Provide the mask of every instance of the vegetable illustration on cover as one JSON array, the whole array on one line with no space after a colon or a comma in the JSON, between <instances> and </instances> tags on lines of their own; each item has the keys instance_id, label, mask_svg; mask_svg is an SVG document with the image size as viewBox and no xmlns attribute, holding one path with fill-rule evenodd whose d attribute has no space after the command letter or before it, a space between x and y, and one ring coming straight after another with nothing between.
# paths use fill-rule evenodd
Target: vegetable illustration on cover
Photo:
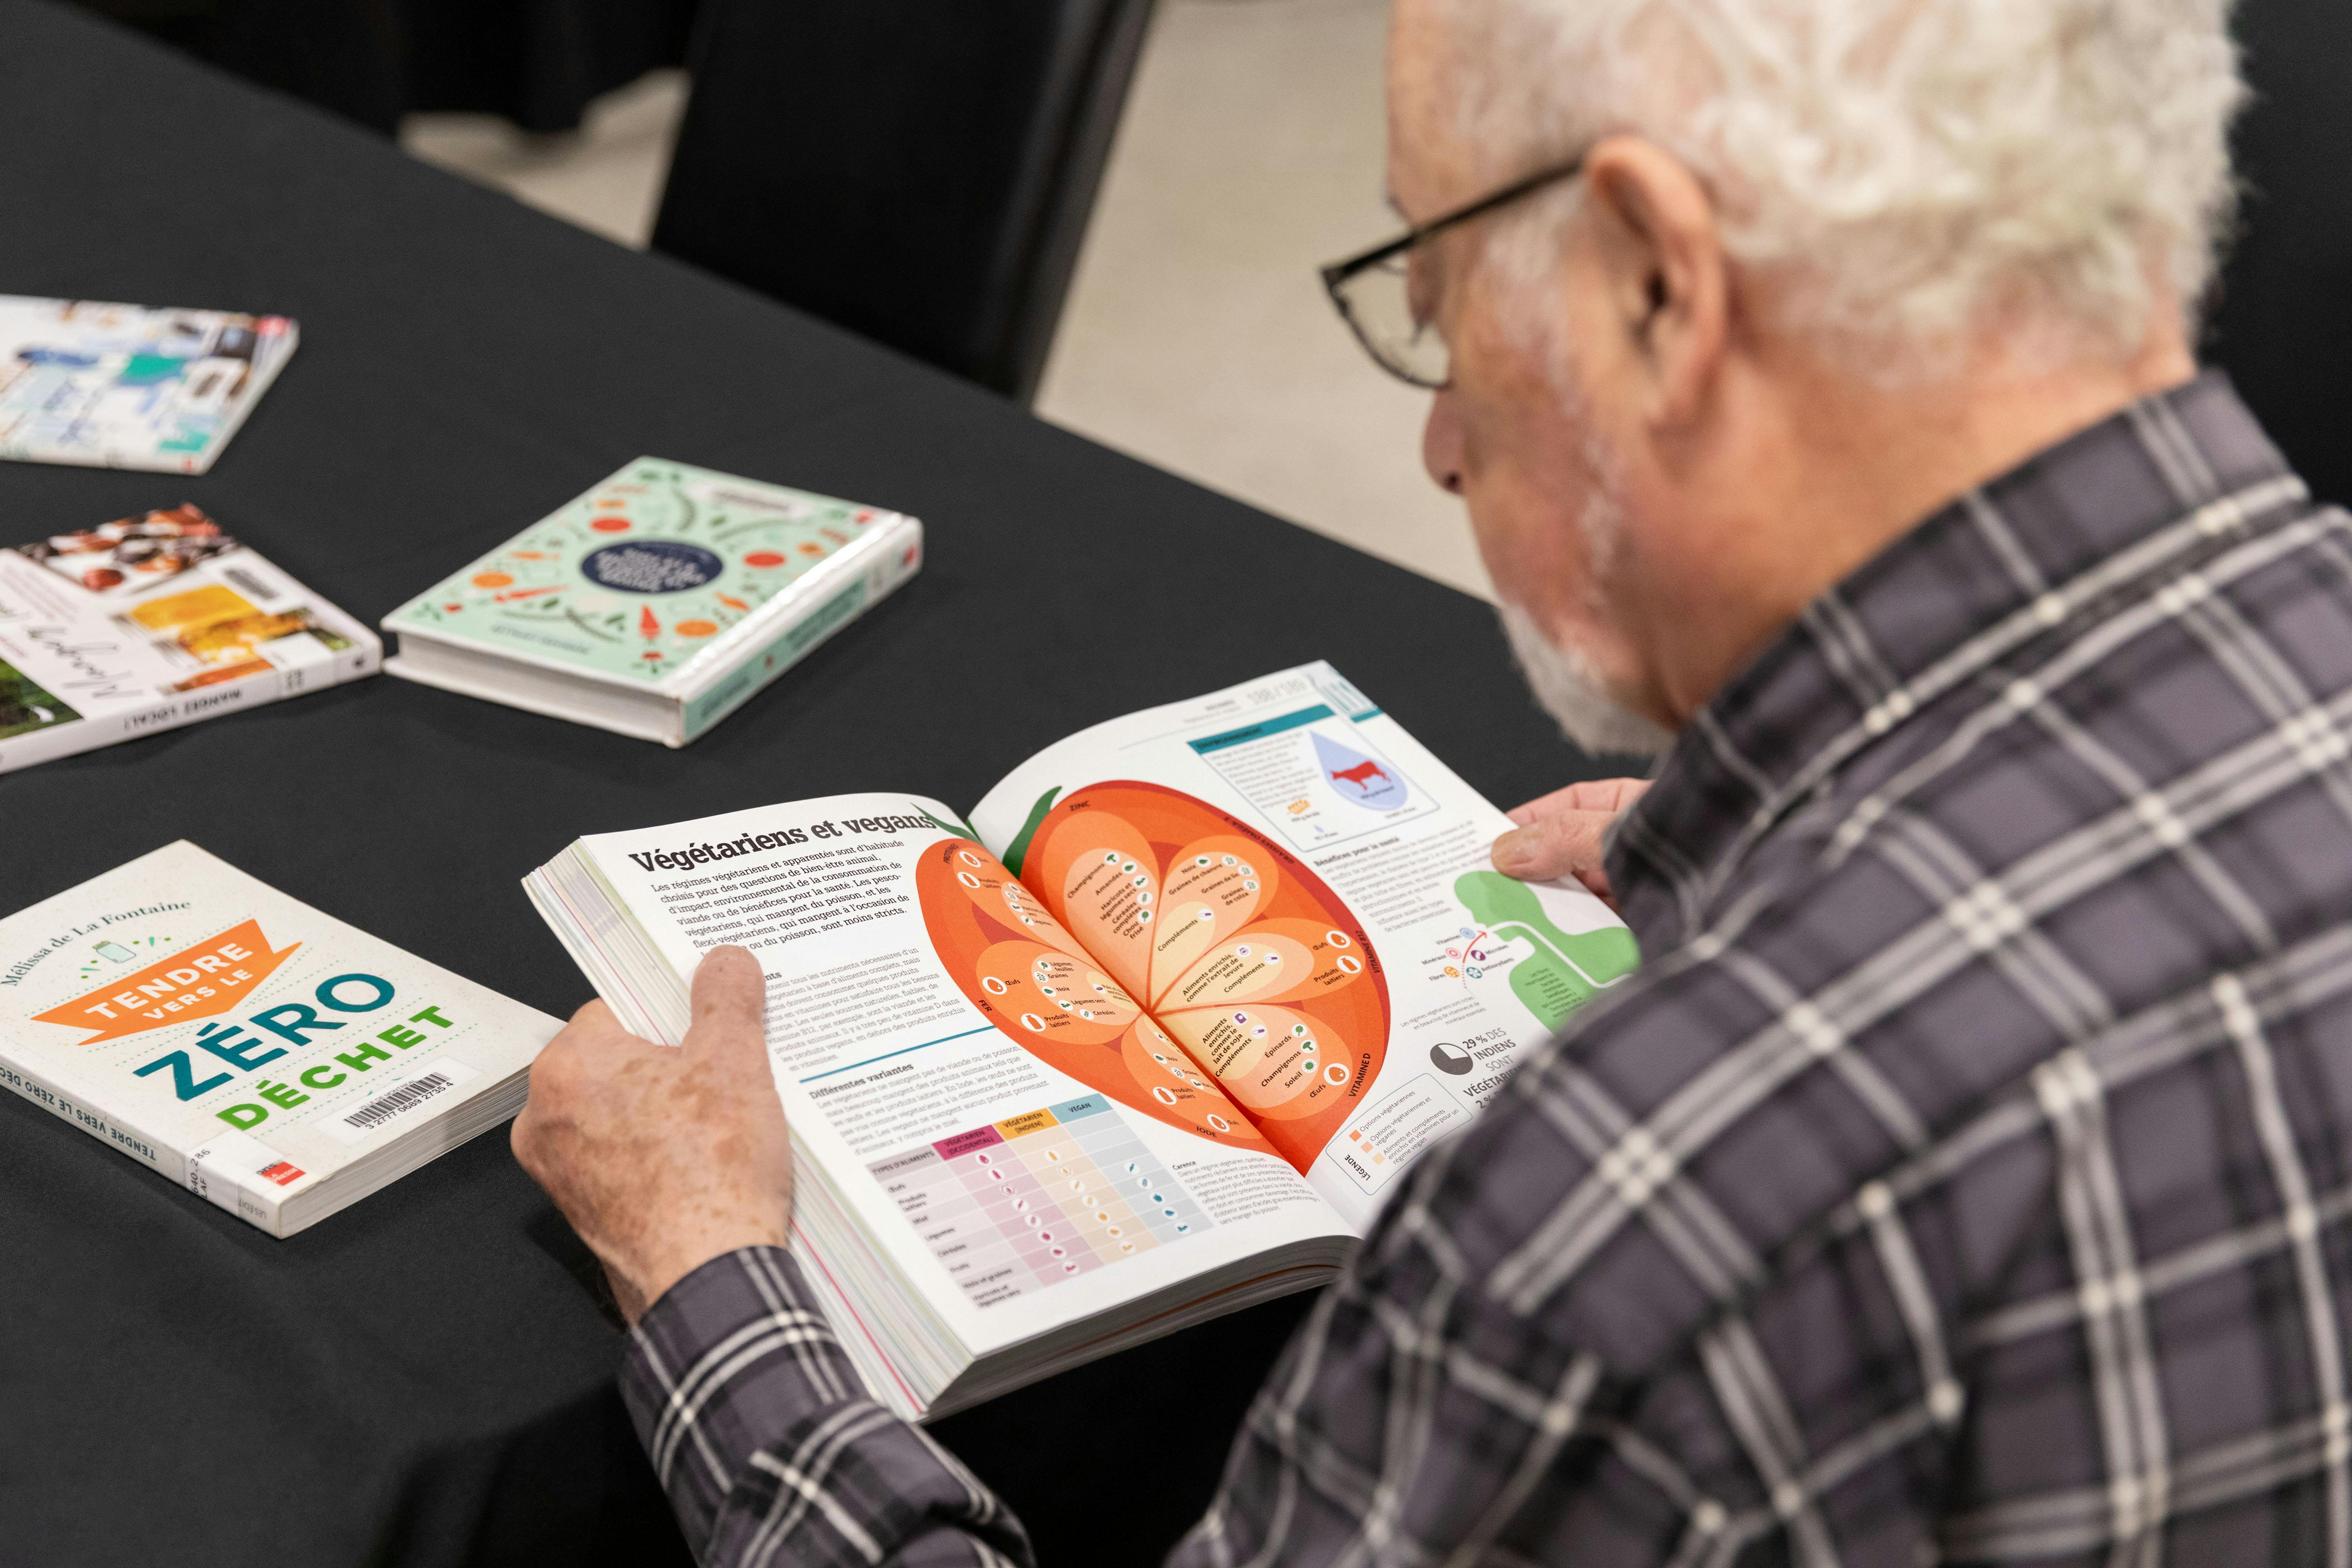
<instances>
[{"instance_id":1,"label":"vegetable illustration on cover","mask_svg":"<svg viewBox=\"0 0 2352 1568\"><path fill-rule=\"evenodd\" d=\"M817 564L850 543L882 512L763 486L756 493L720 476L649 461L614 477L402 613L401 618L459 631L602 672L652 683L670 674Z\"/></svg>"},{"instance_id":2,"label":"vegetable illustration on cover","mask_svg":"<svg viewBox=\"0 0 2352 1568\"><path fill-rule=\"evenodd\" d=\"M1010 1035L1058 1069L1162 1121L1226 1143L1265 1142L1302 1171L1309 1166L1380 1070L1390 1028L1386 984L1365 935L1336 895L1297 860L1236 819L1174 789L1126 780L1080 789L1047 812L1026 840L1017 882L979 845L960 839L932 850L919 875L919 897L935 944L960 986Z\"/></svg>"}]
</instances>

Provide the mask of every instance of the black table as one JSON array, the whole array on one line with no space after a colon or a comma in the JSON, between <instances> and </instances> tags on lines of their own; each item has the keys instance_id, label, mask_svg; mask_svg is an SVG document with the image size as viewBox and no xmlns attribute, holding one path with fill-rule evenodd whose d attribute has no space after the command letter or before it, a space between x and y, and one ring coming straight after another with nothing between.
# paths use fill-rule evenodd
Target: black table
<instances>
[{"instance_id":1,"label":"black table","mask_svg":"<svg viewBox=\"0 0 2352 1568\"><path fill-rule=\"evenodd\" d=\"M183 835L312 904L550 1012L567 1014L587 990L516 884L573 837L853 788L908 788L964 806L1027 752L1084 723L1326 656L1492 797L1513 802L1591 771L1529 707L1485 605L1039 423L1010 405L668 261L627 252L413 163L324 115L232 82L76 13L0 0L0 290L286 312L300 321L304 346L210 477L190 479L0 463L0 527L22 540L188 499L367 621L631 458L650 453L911 510L930 526L930 563L915 584L684 752L383 679L0 777L0 910L13 910ZM685 1557L610 1388L619 1336L586 1287L586 1255L493 1133L290 1241L270 1240L15 1098L0 1096L0 1563L673 1563ZM940 1424L939 1434L1024 1514L1049 1564L1150 1562L1205 1504L1234 1425L1304 1302L1294 1298L1088 1367ZM1108 635L1076 588L1162 606Z\"/></svg>"}]
</instances>

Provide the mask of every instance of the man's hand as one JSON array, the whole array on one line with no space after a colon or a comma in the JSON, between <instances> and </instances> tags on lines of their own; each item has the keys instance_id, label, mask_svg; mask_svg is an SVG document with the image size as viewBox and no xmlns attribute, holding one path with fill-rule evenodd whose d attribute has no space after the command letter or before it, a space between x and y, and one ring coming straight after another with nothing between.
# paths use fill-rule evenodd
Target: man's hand
<instances>
[{"instance_id":1,"label":"man's hand","mask_svg":"<svg viewBox=\"0 0 2352 1568\"><path fill-rule=\"evenodd\" d=\"M763 1038L764 979L757 960L742 947L722 946L709 952L693 978L691 1024L680 1048L658 1046L628 1034L602 1001L591 1001L544 1048L531 1069L530 1101L511 1128L513 1152L602 1261L622 1310L632 1323L673 1284L709 1259L744 1246L784 1243L790 1220L792 1168L789 1138Z\"/></svg>"},{"instance_id":2,"label":"man's hand","mask_svg":"<svg viewBox=\"0 0 2352 1568\"><path fill-rule=\"evenodd\" d=\"M1521 805L1507 814L1519 827L1498 837L1490 851L1496 869L1520 880L1549 880L1570 875L1614 909L1614 899L1602 861L1602 836L1612 822L1649 787L1647 780L1624 778L1576 784Z\"/></svg>"}]
</instances>

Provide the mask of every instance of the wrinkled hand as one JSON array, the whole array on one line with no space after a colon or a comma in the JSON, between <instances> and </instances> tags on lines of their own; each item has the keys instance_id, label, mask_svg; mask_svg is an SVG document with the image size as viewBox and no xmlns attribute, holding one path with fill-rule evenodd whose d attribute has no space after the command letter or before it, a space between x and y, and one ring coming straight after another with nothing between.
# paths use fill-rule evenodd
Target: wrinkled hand
<instances>
[{"instance_id":1,"label":"wrinkled hand","mask_svg":"<svg viewBox=\"0 0 2352 1568\"><path fill-rule=\"evenodd\" d=\"M1576 784L1521 805L1507 814L1519 827L1498 837L1491 850L1496 869L1520 880L1549 880L1571 875L1614 909L1614 899L1602 861L1602 836L1612 822L1650 787L1645 780L1624 778Z\"/></svg>"},{"instance_id":2,"label":"wrinkled hand","mask_svg":"<svg viewBox=\"0 0 2352 1568\"><path fill-rule=\"evenodd\" d=\"M602 1001L592 1001L545 1047L532 1068L529 1102L513 1125L510 1142L521 1165L547 1192L602 1262L629 1322L699 1264L742 1246L784 1243L791 1213L791 1153L785 1119L773 1084L763 1030L764 980L758 961L742 947L722 946L707 954L693 980L690 1026L679 1048L659 1046L629 1034Z\"/></svg>"}]
</instances>

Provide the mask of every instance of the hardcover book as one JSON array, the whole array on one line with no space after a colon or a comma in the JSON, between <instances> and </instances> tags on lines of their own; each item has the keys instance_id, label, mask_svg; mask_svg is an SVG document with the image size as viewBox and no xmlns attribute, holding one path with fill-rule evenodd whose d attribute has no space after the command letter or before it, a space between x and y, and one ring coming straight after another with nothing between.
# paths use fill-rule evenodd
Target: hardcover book
<instances>
[{"instance_id":1,"label":"hardcover book","mask_svg":"<svg viewBox=\"0 0 2352 1568\"><path fill-rule=\"evenodd\" d=\"M655 458L640 458L387 616L381 626L400 639L387 669L409 679L678 747L696 738L915 574L921 563L922 526L912 517Z\"/></svg>"},{"instance_id":2,"label":"hardcover book","mask_svg":"<svg viewBox=\"0 0 2352 1568\"><path fill-rule=\"evenodd\" d=\"M687 1027L690 978L703 953L724 942L748 946L767 972L767 1048L796 1151L793 1248L875 1398L907 1415L939 1415L1124 1345L1328 1279L1420 1156L1472 1121L1529 1052L1634 969L1632 933L1581 886L1522 884L1494 870L1488 848L1510 823L1328 663L1083 729L1019 765L961 820L938 800L893 792L825 797L582 839L525 881L541 912L619 1017L642 1037L675 1044Z\"/></svg>"},{"instance_id":3,"label":"hardcover book","mask_svg":"<svg viewBox=\"0 0 2352 1568\"><path fill-rule=\"evenodd\" d=\"M140 1164L277 1237L291 1236L515 1114L528 1093L528 1066L561 1023L286 896L183 840L0 921L0 1085L46 1108Z\"/></svg>"},{"instance_id":4,"label":"hardcover book","mask_svg":"<svg viewBox=\"0 0 2352 1568\"><path fill-rule=\"evenodd\" d=\"M283 317L0 295L0 458L196 474L206 472L293 353L299 338L297 324Z\"/></svg>"},{"instance_id":5,"label":"hardcover book","mask_svg":"<svg viewBox=\"0 0 2352 1568\"><path fill-rule=\"evenodd\" d=\"M186 504L0 551L0 773L366 677L381 664L381 645L372 631L234 539L197 508Z\"/></svg>"}]
</instances>

